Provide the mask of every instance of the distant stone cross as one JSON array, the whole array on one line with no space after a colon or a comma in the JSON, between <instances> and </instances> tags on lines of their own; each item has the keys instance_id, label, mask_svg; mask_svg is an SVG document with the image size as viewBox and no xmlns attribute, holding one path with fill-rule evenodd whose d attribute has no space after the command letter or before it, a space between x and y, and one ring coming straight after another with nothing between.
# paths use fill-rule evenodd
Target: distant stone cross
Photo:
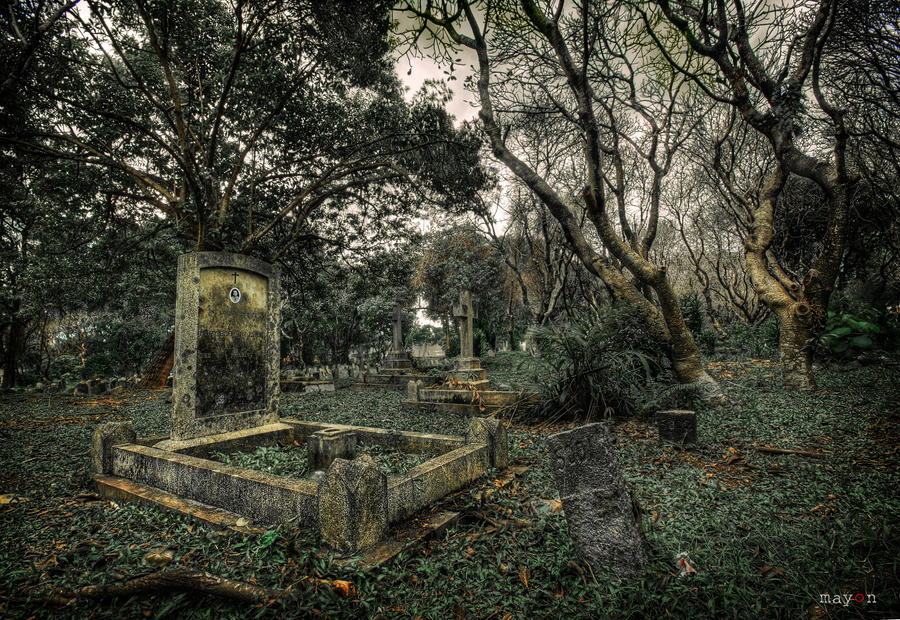
<instances>
[{"instance_id":1,"label":"distant stone cross","mask_svg":"<svg viewBox=\"0 0 900 620\"><path fill-rule=\"evenodd\" d=\"M477 317L477 313L472 303L471 292L467 290L460 292L460 303L453 308L454 316L460 319L460 358L470 358L474 357L473 339L473 319Z\"/></svg>"},{"instance_id":2,"label":"distant stone cross","mask_svg":"<svg viewBox=\"0 0 900 620\"><path fill-rule=\"evenodd\" d=\"M393 307L392 324L392 350L397 351L402 350L403 342L402 328L403 318L403 307L398 303Z\"/></svg>"}]
</instances>

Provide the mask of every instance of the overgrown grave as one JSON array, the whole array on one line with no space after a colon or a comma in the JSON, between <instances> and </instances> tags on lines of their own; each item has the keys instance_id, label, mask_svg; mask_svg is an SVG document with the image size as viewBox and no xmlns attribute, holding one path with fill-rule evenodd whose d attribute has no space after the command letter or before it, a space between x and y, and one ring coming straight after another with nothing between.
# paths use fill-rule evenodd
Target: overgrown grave
<instances>
[{"instance_id":1,"label":"overgrown grave","mask_svg":"<svg viewBox=\"0 0 900 620\"><path fill-rule=\"evenodd\" d=\"M318 531L337 550L350 553L370 548L385 536L390 525L404 521L441 498L481 477L488 468L507 466L506 429L495 420L473 418L463 437L310 422L278 416L280 362L278 354L280 292L278 270L248 256L211 252L181 255L178 266L173 404L171 436L163 440L137 438L130 423L104 423L94 432L91 453L95 481L104 497L154 503L223 524L295 522ZM307 469L296 468L287 476L214 460L216 456L278 447L306 448ZM402 454L427 456L408 470L381 470L378 456Z\"/></svg>"},{"instance_id":2,"label":"overgrown grave","mask_svg":"<svg viewBox=\"0 0 900 620\"><path fill-rule=\"evenodd\" d=\"M325 366L321 368L307 368L301 371L293 370L283 372L280 381L280 391L283 393L300 392L332 392L336 390L335 380L338 378L332 374Z\"/></svg>"},{"instance_id":3,"label":"overgrown grave","mask_svg":"<svg viewBox=\"0 0 900 620\"><path fill-rule=\"evenodd\" d=\"M364 372L360 377L360 381L354 384L354 389L361 389L380 388L401 390L405 388L409 380L430 380L429 375L421 374L415 369L409 353L404 347L403 328L404 309L400 303L394 305L391 318L392 328L392 344L381 368L376 372Z\"/></svg>"},{"instance_id":4,"label":"overgrown grave","mask_svg":"<svg viewBox=\"0 0 900 620\"><path fill-rule=\"evenodd\" d=\"M454 306L453 315L459 319L460 343L460 354L455 361L455 368L446 377L441 385L432 384L416 379L407 382L407 398L404 404L419 409L429 409L441 411L451 410L476 415L515 406L521 402L536 399L537 395L529 392L489 389L490 382L479 358L474 356L473 321L477 316L477 311L472 299L472 291L465 290L460 293L460 302Z\"/></svg>"}]
</instances>

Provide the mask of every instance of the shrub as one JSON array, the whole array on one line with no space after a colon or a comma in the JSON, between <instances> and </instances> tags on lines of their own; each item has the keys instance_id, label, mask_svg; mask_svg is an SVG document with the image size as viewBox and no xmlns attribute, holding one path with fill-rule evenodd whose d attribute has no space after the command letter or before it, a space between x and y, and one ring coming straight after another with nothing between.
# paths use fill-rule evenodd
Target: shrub
<instances>
[{"instance_id":1,"label":"shrub","mask_svg":"<svg viewBox=\"0 0 900 620\"><path fill-rule=\"evenodd\" d=\"M615 415L629 415L642 410L647 401L646 394L654 390L653 379L668 365L663 346L652 338L640 318L627 307L615 306L580 318L571 324L563 326L531 328L530 333L540 352L540 357L524 361L531 366L541 398L532 415L540 419L581 418L588 420Z\"/></svg>"},{"instance_id":2,"label":"shrub","mask_svg":"<svg viewBox=\"0 0 900 620\"><path fill-rule=\"evenodd\" d=\"M110 354L105 352L99 352L88 355L85 359L85 363L81 370L81 374L82 378L87 378L96 376L103 377L112 375L112 358Z\"/></svg>"},{"instance_id":3,"label":"shrub","mask_svg":"<svg viewBox=\"0 0 900 620\"><path fill-rule=\"evenodd\" d=\"M49 369L49 374L51 378L55 380L63 378L68 378L77 376L80 372L81 366L80 358L76 356L63 354L57 356L50 362Z\"/></svg>"},{"instance_id":4,"label":"shrub","mask_svg":"<svg viewBox=\"0 0 900 620\"><path fill-rule=\"evenodd\" d=\"M696 337L700 335L703 329L704 320L704 316L702 304L700 296L697 292L693 291L684 295L679 298L679 304L682 315L686 325Z\"/></svg>"},{"instance_id":5,"label":"shrub","mask_svg":"<svg viewBox=\"0 0 900 620\"><path fill-rule=\"evenodd\" d=\"M715 353L716 347L718 340L718 335L713 329L703 329L699 334L697 338L701 348L706 355L711 355Z\"/></svg>"},{"instance_id":6,"label":"shrub","mask_svg":"<svg viewBox=\"0 0 900 620\"><path fill-rule=\"evenodd\" d=\"M727 326L726 330L728 335L724 344L725 348L733 349L738 353L753 357L773 357L777 355L779 346L780 322L775 315L771 315L759 325L754 325L744 322L736 321Z\"/></svg>"}]
</instances>

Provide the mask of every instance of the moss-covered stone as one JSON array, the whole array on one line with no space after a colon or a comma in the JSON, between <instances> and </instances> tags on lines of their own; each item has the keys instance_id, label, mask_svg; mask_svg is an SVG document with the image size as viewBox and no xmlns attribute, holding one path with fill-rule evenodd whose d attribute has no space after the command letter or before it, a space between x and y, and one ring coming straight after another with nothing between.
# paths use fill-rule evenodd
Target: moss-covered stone
<instances>
[{"instance_id":1,"label":"moss-covered stone","mask_svg":"<svg viewBox=\"0 0 900 620\"><path fill-rule=\"evenodd\" d=\"M100 424L93 433L91 449L91 463L92 473L99 474L107 474L112 472L112 448L118 445L135 443L136 439L136 434L131 422L110 422Z\"/></svg>"},{"instance_id":2,"label":"moss-covered stone","mask_svg":"<svg viewBox=\"0 0 900 620\"><path fill-rule=\"evenodd\" d=\"M248 256L217 252L199 252L180 256L178 260L172 434L173 440L182 440L278 422L277 408L280 364L279 352L280 296L279 273L273 266Z\"/></svg>"},{"instance_id":3,"label":"moss-covered stone","mask_svg":"<svg viewBox=\"0 0 900 620\"><path fill-rule=\"evenodd\" d=\"M353 460L335 459L318 489L319 524L322 535L331 545L342 552L351 553L374 546L385 534L388 523L387 478L370 459L359 459Z\"/></svg>"}]
</instances>

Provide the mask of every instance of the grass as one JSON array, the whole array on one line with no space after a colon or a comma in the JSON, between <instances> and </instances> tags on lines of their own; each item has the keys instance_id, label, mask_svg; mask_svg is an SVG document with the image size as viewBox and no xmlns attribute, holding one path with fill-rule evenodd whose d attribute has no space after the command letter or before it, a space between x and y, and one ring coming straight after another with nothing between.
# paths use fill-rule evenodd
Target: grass
<instances>
[{"instance_id":1,"label":"grass","mask_svg":"<svg viewBox=\"0 0 900 620\"><path fill-rule=\"evenodd\" d=\"M0 394L0 617L266 617L321 615L336 617L616 617L887 617L900 615L900 501L897 493L900 428L900 369L833 365L818 372L819 392L785 392L774 369L759 361L717 363L711 368L731 399L728 406L698 409L700 448L689 453L659 446L653 425L641 419L613 421L623 471L644 510L641 522L653 556L645 572L622 583L600 570L592 573L579 561L563 517L544 501L557 497L545 439L562 428L509 428L511 459L531 469L487 498L476 491L492 487L489 480L447 499L447 506L462 513L458 524L438 539L407 550L384 567L367 571L334 565L321 539L290 523L257 535L227 531L152 507L110 502L94 496L87 472L89 439L98 422L131 419L139 435L166 434L170 408L163 392L137 391L124 398ZM242 606L216 598L176 592L57 607L41 600L47 587L67 588L126 580L158 569L145 565L147 552L161 547L173 551L175 563L267 587L291 588L299 593L296 602ZM280 414L312 420L452 434L462 433L468 419L456 414L427 415L401 409L402 391L343 391L282 396ZM515 384L516 353L484 361L492 379ZM315 588L305 577L351 580L359 593L347 599L327 588ZM875 594L876 603L821 604L825 594ZM288 458L274 450L252 456L258 467L287 467ZM676 577L675 554L687 551L698 572L683 578ZM824 458L760 452L762 446L824 453ZM380 455L385 464L400 465L400 455Z\"/></svg>"}]
</instances>

